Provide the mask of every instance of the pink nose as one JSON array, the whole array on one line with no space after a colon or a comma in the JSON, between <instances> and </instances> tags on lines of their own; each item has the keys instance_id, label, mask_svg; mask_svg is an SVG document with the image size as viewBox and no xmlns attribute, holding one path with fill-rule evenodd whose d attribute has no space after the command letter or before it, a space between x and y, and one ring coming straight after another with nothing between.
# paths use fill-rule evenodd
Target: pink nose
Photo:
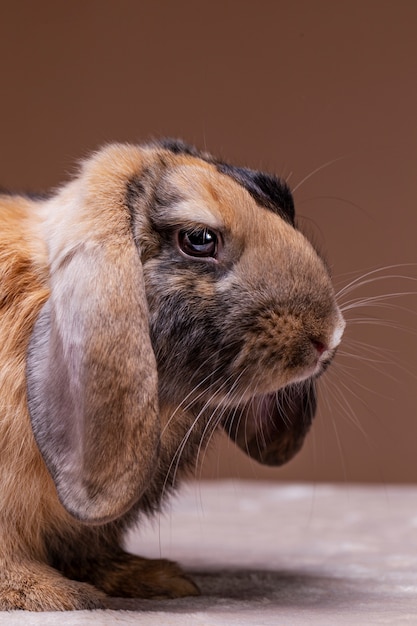
<instances>
[{"instance_id":1,"label":"pink nose","mask_svg":"<svg viewBox=\"0 0 417 626\"><path fill-rule=\"evenodd\" d=\"M320 355L324 353L327 349L327 347L324 343L320 341L315 339L311 339L311 341L314 347L318 353Z\"/></svg>"}]
</instances>

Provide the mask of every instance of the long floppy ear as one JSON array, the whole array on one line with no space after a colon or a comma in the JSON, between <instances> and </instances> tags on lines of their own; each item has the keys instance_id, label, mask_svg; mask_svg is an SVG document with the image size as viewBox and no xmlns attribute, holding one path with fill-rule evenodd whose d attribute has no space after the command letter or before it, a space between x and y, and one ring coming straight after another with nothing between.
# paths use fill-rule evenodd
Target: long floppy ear
<instances>
[{"instance_id":1,"label":"long floppy ear","mask_svg":"<svg viewBox=\"0 0 417 626\"><path fill-rule=\"evenodd\" d=\"M60 501L70 514L86 523L103 523L122 515L142 494L156 465L160 431L157 400L157 382L156 365L149 336L147 307L139 252L132 236L129 213L125 204L126 184L133 171L138 177L142 162L136 149L117 146L108 148L86 163L79 178L62 190L50 204L50 216L46 223L47 241L50 253L50 297L42 309L35 325L28 350L27 367L28 404L34 436L55 484Z\"/></svg>"},{"instance_id":2,"label":"long floppy ear","mask_svg":"<svg viewBox=\"0 0 417 626\"><path fill-rule=\"evenodd\" d=\"M301 448L305 437L309 429L316 410L316 396L315 383L312 379L291 385L273 394L255 397L243 408L230 410L223 424L225 430L236 444L250 456L262 464L278 466L283 464L290 460Z\"/></svg>"}]
</instances>

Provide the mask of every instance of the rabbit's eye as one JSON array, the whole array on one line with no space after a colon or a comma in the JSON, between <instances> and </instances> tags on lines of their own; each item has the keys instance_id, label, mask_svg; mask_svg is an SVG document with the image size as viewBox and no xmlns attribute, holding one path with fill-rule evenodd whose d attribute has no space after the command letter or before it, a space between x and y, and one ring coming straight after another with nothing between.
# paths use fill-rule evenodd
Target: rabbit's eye
<instances>
[{"instance_id":1,"label":"rabbit's eye","mask_svg":"<svg viewBox=\"0 0 417 626\"><path fill-rule=\"evenodd\" d=\"M185 254L189 256L201 258L208 257L215 258L217 253L218 241L218 237L215 232L207 228L199 228L201 229L185 230L178 231L178 241L181 251Z\"/></svg>"}]
</instances>

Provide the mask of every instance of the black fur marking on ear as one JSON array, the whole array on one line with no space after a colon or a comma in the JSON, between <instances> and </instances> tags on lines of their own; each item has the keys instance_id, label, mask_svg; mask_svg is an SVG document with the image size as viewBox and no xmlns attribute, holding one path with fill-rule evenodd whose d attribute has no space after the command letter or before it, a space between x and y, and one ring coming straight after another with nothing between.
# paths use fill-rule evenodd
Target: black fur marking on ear
<instances>
[{"instance_id":1,"label":"black fur marking on ear","mask_svg":"<svg viewBox=\"0 0 417 626\"><path fill-rule=\"evenodd\" d=\"M258 204L274 212L294 226L295 220L294 204L291 192L286 183L274 175L242 167L233 166L218 160L206 152L200 152L194 147L187 144L181 140L168 138L160 141L157 145L176 154L183 154L201 159L214 165L220 173L227 175L246 189Z\"/></svg>"}]
</instances>

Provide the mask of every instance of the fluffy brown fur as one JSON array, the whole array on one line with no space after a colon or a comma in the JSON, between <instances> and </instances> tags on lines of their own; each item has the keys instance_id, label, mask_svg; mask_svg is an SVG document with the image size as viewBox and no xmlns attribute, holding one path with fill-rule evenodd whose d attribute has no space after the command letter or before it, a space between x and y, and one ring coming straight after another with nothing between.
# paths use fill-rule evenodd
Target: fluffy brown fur
<instances>
[{"instance_id":1,"label":"fluffy brown fur","mask_svg":"<svg viewBox=\"0 0 417 626\"><path fill-rule=\"evenodd\" d=\"M104 607L106 595L176 597L199 592L193 583L175 564L162 560L151 561L127 554L121 549L122 533L141 513L152 513L194 462L216 428L223 426L237 443L258 461L277 464L287 461L300 447L315 411L314 381L330 361L344 329L325 265L294 225L292 199L287 187L274 177L226 165L179 143L168 142L149 146L111 145L87 160L77 177L48 200L30 200L21 196L0 196L0 273L1 277L0 414L0 609L57 610Z\"/></svg>"}]
</instances>

